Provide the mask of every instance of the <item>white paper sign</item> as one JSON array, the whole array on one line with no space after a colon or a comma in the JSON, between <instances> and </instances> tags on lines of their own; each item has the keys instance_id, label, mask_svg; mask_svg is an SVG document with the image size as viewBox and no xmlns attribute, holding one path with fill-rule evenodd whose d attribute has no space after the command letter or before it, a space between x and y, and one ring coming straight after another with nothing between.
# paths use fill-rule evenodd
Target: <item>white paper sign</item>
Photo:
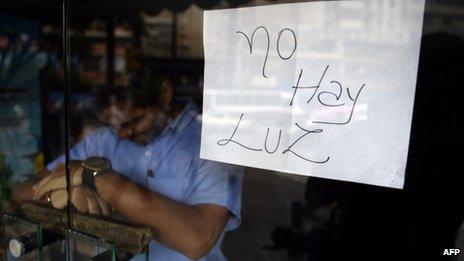
<instances>
[{"instance_id":1,"label":"white paper sign","mask_svg":"<svg viewBox=\"0 0 464 261\"><path fill-rule=\"evenodd\" d=\"M343 1L313 2L210 11L204 12L204 37L205 65L203 124L201 144L201 157L206 159L296 174L321 177L398 188L403 187L414 98L424 5L424 0L368 0L362 1Z\"/></svg>"}]
</instances>

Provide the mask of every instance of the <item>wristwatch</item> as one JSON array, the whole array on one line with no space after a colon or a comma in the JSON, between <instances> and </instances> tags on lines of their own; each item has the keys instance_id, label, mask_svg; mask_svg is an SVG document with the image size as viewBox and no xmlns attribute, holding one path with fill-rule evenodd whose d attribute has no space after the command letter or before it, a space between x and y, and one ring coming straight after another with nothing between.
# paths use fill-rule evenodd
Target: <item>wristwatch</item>
<instances>
[{"instance_id":1,"label":"wristwatch","mask_svg":"<svg viewBox=\"0 0 464 261\"><path fill-rule=\"evenodd\" d=\"M83 171L82 172L82 185L83 185L95 191L96 191L95 182L95 178L100 175L112 169L110 160L104 157L97 156L93 156L88 158L82 162Z\"/></svg>"}]
</instances>

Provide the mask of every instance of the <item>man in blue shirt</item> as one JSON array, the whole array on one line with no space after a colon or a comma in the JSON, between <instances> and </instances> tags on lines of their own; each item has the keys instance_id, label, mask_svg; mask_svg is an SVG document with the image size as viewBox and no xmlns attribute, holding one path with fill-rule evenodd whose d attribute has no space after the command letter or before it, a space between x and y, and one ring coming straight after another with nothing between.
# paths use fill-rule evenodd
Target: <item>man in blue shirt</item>
<instances>
[{"instance_id":1,"label":"man in blue shirt","mask_svg":"<svg viewBox=\"0 0 464 261\"><path fill-rule=\"evenodd\" d=\"M241 194L243 171L240 167L201 159L199 159L201 126L196 105L192 101L184 106L172 102L173 91L170 87L163 86L154 96L147 95L141 96L128 91L104 110L101 114L102 118L111 121L112 127L98 128L70 151L72 171L72 202L78 210L96 213L109 214L111 207L131 221L150 226L153 232L153 239L150 244L150 260L187 260L191 259L210 260L225 260L220 248L225 231L237 228L240 222ZM64 167L58 163L63 161L62 157L50 163L46 168L52 172L31 188L35 199L42 199L50 194L52 198L66 187ZM95 156L111 161L112 168L96 175L92 181L92 186L85 186L88 179L85 169L85 160ZM152 97L158 97L155 101L141 102ZM16 195L17 200L26 197L27 193L20 196Z\"/></svg>"}]
</instances>

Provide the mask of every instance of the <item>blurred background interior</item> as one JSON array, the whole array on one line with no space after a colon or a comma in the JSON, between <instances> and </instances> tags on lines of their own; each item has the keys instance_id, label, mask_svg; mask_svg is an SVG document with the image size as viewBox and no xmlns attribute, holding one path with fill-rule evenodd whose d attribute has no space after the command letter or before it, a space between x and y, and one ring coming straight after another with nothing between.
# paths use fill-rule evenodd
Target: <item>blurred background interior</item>
<instances>
[{"instance_id":1,"label":"blurred background interior","mask_svg":"<svg viewBox=\"0 0 464 261\"><path fill-rule=\"evenodd\" d=\"M462 171L453 170L458 164L464 146L459 107L449 107L453 96L461 97L463 84L458 78L464 72L462 39L464 35L464 2L460 0L426 0L423 35L433 35L422 47L438 56L429 61L421 58L420 73L426 80L418 81L418 92L428 92L416 104L406 185L403 191L377 187L303 177L269 171L247 168L244 182L242 224L239 229L227 234L223 248L230 260L343 260L338 258L358 257L373 260L399 260L404 257L408 260L430 260L431 254L441 258L443 249L458 246L464 251L463 236L458 235L463 216L462 191ZM248 0L77 0L71 1L68 33L70 40L70 99L71 145L76 143L101 124L95 115L97 109L96 94L103 88L158 84L164 80L172 81L178 96L184 99L194 99L201 107L204 62L203 57L202 28L203 10L274 4L297 1ZM15 185L42 169L46 163L63 153L65 142L64 115L62 19L61 1L49 0L18 0L14 1L0 1L0 177L1 207L5 207ZM441 129L452 130L438 140L437 128L433 132L419 114L433 112L427 108L429 99L441 97L442 111L428 120L447 118ZM441 75L439 79L424 77L431 74ZM454 92L443 92L444 88L457 88ZM447 157L437 155L444 152Z\"/></svg>"}]
</instances>

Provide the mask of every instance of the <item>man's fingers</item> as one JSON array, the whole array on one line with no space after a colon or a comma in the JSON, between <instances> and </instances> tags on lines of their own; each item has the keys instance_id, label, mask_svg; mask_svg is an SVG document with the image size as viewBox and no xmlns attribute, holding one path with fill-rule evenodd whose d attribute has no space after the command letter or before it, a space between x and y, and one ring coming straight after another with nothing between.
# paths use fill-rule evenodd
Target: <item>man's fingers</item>
<instances>
[{"instance_id":1,"label":"man's fingers","mask_svg":"<svg viewBox=\"0 0 464 261\"><path fill-rule=\"evenodd\" d=\"M35 185L33 186L34 194L34 199L38 200L39 199L43 196L44 192L43 191L45 186L46 186L53 180L57 178L62 175L63 175L64 168L64 164L60 163L62 164L58 164L56 168L52 170L50 174L44 178L39 182Z\"/></svg>"},{"instance_id":2,"label":"man's fingers","mask_svg":"<svg viewBox=\"0 0 464 261\"><path fill-rule=\"evenodd\" d=\"M33 186L34 194L34 199L38 200L46 193L52 190L56 190L61 189L66 187L66 167L63 163L59 163L52 171L51 174L42 179L40 182ZM79 162L72 162L71 167L71 186L75 186L80 185L82 181L81 178L81 170L82 168Z\"/></svg>"},{"instance_id":3,"label":"man's fingers","mask_svg":"<svg viewBox=\"0 0 464 261\"><path fill-rule=\"evenodd\" d=\"M85 193L83 190L85 190L81 187L74 187L72 191L72 203L74 206L79 212L86 213L88 212L88 205Z\"/></svg>"},{"instance_id":4,"label":"man's fingers","mask_svg":"<svg viewBox=\"0 0 464 261\"><path fill-rule=\"evenodd\" d=\"M103 215L107 216L111 214L111 209L108 203L107 203L103 200L94 192L95 197L97 200Z\"/></svg>"},{"instance_id":5,"label":"man's fingers","mask_svg":"<svg viewBox=\"0 0 464 261\"><path fill-rule=\"evenodd\" d=\"M98 205L99 205L103 215L105 216L109 216L111 214L111 210L110 206L95 193L94 194L95 198L97 199Z\"/></svg>"},{"instance_id":6,"label":"man's fingers","mask_svg":"<svg viewBox=\"0 0 464 261\"><path fill-rule=\"evenodd\" d=\"M58 190L51 192L50 196L51 202L53 207L57 209L61 209L65 207L67 204L67 191L64 189L60 189L62 190Z\"/></svg>"},{"instance_id":7,"label":"man's fingers","mask_svg":"<svg viewBox=\"0 0 464 261\"><path fill-rule=\"evenodd\" d=\"M96 194L96 193L88 189L79 186L77 187L73 187L72 190L71 201L78 211L84 213L89 213L97 215L102 215L108 216L113 212L113 208ZM54 208L59 209L66 207L68 195L66 189L59 189L51 192L50 195L51 202Z\"/></svg>"},{"instance_id":8,"label":"man's fingers","mask_svg":"<svg viewBox=\"0 0 464 261\"><path fill-rule=\"evenodd\" d=\"M63 183L61 179L54 179L52 178L41 186L41 187L36 190L35 191L35 198L38 199L42 198L46 193L51 191L56 190L62 189L66 187L64 183L64 187L61 183Z\"/></svg>"},{"instance_id":9,"label":"man's fingers","mask_svg":"<svg viewBox=\"0 0 464 261\"><path fill-rule=\"evenodd\" d=\"M38 183L33 186L34 194L34 198L37 199L39 199L35 196L37 195L36 191L40 189L42 187L52 178L52 174L48 176L47 176L39 181Z\"/></svg>"},{"instance_id":10,"label":"man's fingers","mask_svg":"<svg viewBox=\"0 0 464 261\"><path fill-rule=\"evenodd\" d=\"M64 162L61 162L57 163L55 168L57 169L64 168L65 167L65 163Z\"/></svg>"},{"instance_id":11,"label":"man's fingers","mask_svg":"<svg viewBox=\"0 0 464 261\"><path fill-rule=\"evenodd\" d=\"M90 214L101 215L101 210L100 208L97 200L91 191L87 191L86 189L86 195L88 206L88 211Z\"/></svg>"},{"instance_id":12,"label":"man's fingers","mask_svg":"<svg viewBox=\"0 0 464 261\"><path fill-rule=\"evenodd\" d=\"M39 196L39 192L41 192L43 187L48 183L51 178L49 175L48 177L47 177L43 179L33 187L34 193L34 198L35 200L39 200L40 198Z\"/></svg>"}]
</instances>

